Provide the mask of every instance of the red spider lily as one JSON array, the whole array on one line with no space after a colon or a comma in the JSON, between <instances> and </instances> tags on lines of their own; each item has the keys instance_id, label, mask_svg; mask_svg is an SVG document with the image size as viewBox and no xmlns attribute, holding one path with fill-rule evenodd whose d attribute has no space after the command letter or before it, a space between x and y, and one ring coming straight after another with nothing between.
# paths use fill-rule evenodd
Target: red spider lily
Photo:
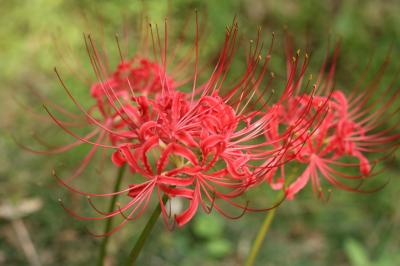
<instances>
[{"instance_id":1,"label":"red spider lily","mask_svg":"<svg viewBox=\"0 0 400 266\"><path fill-rule=\"evenodd\" d=\"M318 92L320 96L314 97L306 95L295 96L287 101L282 105L275 106L276 118L270 125L274 125L272 130L268 131L268 137L272 139L279 137L278 128L288 126L306 109L307 104L311 102L312 106L307 115L312 116L317 115L316 124L303 127L314 133L307 135L303 135L298 139L299 143L293 142L294 145L286 155L294 158L296 162L305 165L304 172L293 181L286 189L287 198L291 199L311 181L314 192L323 198L323 192L320 177L322 177L332 185L345 190L361 192L370 192L360 187L366 177L376 175L372 170L373 165L385 158L399 146L400 134L395 133L396 128L382 129L385 119L381 119L381 116L392 117L399 111L399 106L393 106L399 94L399 89L395 89L393 94L393 87L389 86L385 93L388 99L381 98L371 103L369 100L374 91L377 90L386 62L376 77L361 93L354 92L348 97L341 90L334 90L330 93L335 66L333 62L326 80L320 84L322 89ZM345 167L357 167L360 174L356 175L345 173ZM372 162L367 157L367 153L382 154L382 156ZM358 163L350 163L345 161L352 158L358 159ZM356 187L348 184L349 180L358 181ZM276 187L282 187L274 184L270 176L269 182ZM279 183L283 186L284 178L280 178ZM320 114L321 106L326 110ZM334 58L335 62L338 49L336 49ZM371 113L375 108L379 108L375 113ZM301 121L306 124L307 119Z\"/></svg>"},{"instance_id":2,"label":"red spider lily","mask_svg":"<svg viewBox=\"0 0 400 266\"><path fill-rule=\"evenodd\" d=\"M107 93L117 97L129 98L131 94L137 93L140 95L146 96L150 94L159 94L163 89L163 87L173 88L173 81L170 77L166 77L166 80L161 80L161 75L164 71L158 63L152 62L145 58L133 58L131 61L123 62L118 65L117 69L108 80L93 85L91 89L91 95L97 99L102 100Z\"/></svg>"},{"instance_id":3,"label":"red spider lily","mask_svg":"<svg viewBox=\"0 0 400 266\"><path fill-rule=\"evenodd\" d=\"M126 63L121 63L116 71L109 80L93 85L91 91L92 95L96 100L96 104L87 109L80 105L78 101L74 98L56 70L57 75L62 85L77 107L82 111L88 122L97 128L84 137L78 137L78 141L68 145L55 149L42 151L32 150L34 152L48 154L63 152L86 142L95 143L85 158L77 169L67 180L71 180L81 174L100 146L106 148L117 147L120 141L126 142L131 141L136 137L134 131L130 128L136 123L132 123L132 119L138 119L137 110L132 112L132 108L129 102L137 102L140 110L139 111L143 109L143 97L135 95L154 93L160 93L163 87L173 88L172 79L166 76L160 65L141 58L139 67L133 66L129 69L129 74L126 78L122 78L123 72L128 70L121 67ZM68 127L69 124L57 118L45 107L53 120L61 127L72 135L76 136ZM127 115L130 119L128 124ZM160 79L165 76L165 80ZM135 121L140 123L143 121ZM130 85L135 83L135 86Z\"/></svg>"},{"instance_id":4,"label":"red spider lily","mask_svg":"<svg viewBox=\"0 0 400 266\"><path fill-rule=\"evenodd\" d=\"M141 121L131 122L138 118L138 112L142 111L143 96L155 97L164 90L171 90L185 82L178 83L170 76L166 74L165 66L156 60L145 57L148 53L147 49L142 49L130 59L125 59L117 40L121 61L114 71L110 73L108 58L103 56L105 52L99 50L89 34L85 39L86 49L93 69L98 82L91 85L90 93L97 102L88 108L82 106L74 96L61 77L57 68L55 71L63 88L83 115L76 115L66 110L62 107L40 96L46 106L45 107L51 118L62 128L78 140L65 146L43 150L36 150L20 145L24 148L35 153L44 154L53 154L65 152L84 143L90 143L94 145L71 176L66 179L70 181L81 174L99 149L117 147L120 141L125 142L132 141L136 136L130 127ZM87 126L95 127L87 135L80 137L73 132L73 128ZM183 57L176 65L175 70L179 70L191 61ZM51 145L35 136L39 143L51 148ZM130 106L134 101L139 108ZM60 115L64 116L66 120L59 118ZM50 106L55 111L49 111ZM52 113L56 111L57 115Z\"/></svg>"},{"instance_id":5,"label":"red spider lily","mask_svg":"<svg viewBox=\"0 0 400 266\"><path fill-rule=\"evenodd\" d=\"M87 142L94 145L70 177L64 179L70 181L82 174L96 153L101 150L103 163L105 159L105 149L119 146L120 141L127 142L137 137L128 129L127 116L129 106L128 102L137 102L139 96L149 96L153 97L163 91L179 87L186 83L187 75L186 66L191 63L192 59L188 52L180 53L187 34L187 22L183 28L176 44L167 55L167 38L163 47L160 41L158 26L151 25L146 21L141 21L146 28L139 29L140 36L135 44L138 43L136 52L130 57L127 38L122 43L126 48L120 46L119 37L116 35L116 42L119 52L120 62L114 71L111 67L112 63L104 47L104 43L96 44L91 35L84 36L85 45L95 78L91 78L89 73L85 73L83 64L78 72L72 69L68 63L64 62L69 71L77 78L84 82L86 87L90 88L90 93L97 102L89 107L82 106L65 83L57 69L55 71L63 88L82 114L76 114L71 112L33 91L44 105L52 120L77 140L67 145L55 147L46 141L33 134L37 143L45 147L45 150L34 149L21 144L22 148L38 154L56 154L65 152ZM85 128L91 129L85 136L80 136L75 133L75 129L79 130ZM66 59L66 49L60 49L60 56L62 60ZM168 75L166 71L166 63L168 59L169 64ZM38 116L43 120L48 120L49 116L44 117ZM167 21L165 21L165 29L167 29ZM139 105L138 112L142 112Z\"/></svg>"},{"instance_id":6,"label":"red spider lily","mask_svg":"<svg viewBox=\"0 0 400 266\"><path fill-rule=\"evenodd\" d=\"M153 194L157 195L165 221L168 225L170 220L162 197L176 197L187 201L187 209L173 217L173 222L181 226L192 220L200 205L205 212L215 209L223 215L232 218L236 217L226 213L221 204L226 203L242 210L240 216L247 211L263 211L271 208L256 209L240 202L244 193L261 183L270 172L281 164L281 160L291 145L293 137L304 134L299 128L289 129L276 139L269 141L265 136L265 129L271 118L271 114L263 112L269 102L262 97L268 92L273 76L263 85L268 67L272 44L266 56L262 57L263 47L259 35L247 58L246 69L238 81L227 85L229 71L237 48L238 28L235 21L227 31L225 40L215 67L210 76L204 83L198 85L198 31L196 31L194 73L191 94L178 91L173 87L163 86L160 94L136 96L133 92L123 103L116 116L127 127L130 136L123 136L116 141L117 147L112 147L83 140L92 145L115 149L111 160L118 166L128 164L132 172L141 176L131 181L129 186L121 191L103 194L93 194L80 191L60 180L69 189L80 194L90 196L89 202L101 216L95 217L83 217L66 208L74 216L89 220L99 220L119 215L125 219L108 234L112 234L129 221L137 219L143 213L150 201ZM128 203L109 213L102 212L92 203L92 198L113 196L127 193L131 199ZM109 92L103 89L102 101L112 103L120 101L113 87L108 85ZM289 82L279 100L280 103L292 93L293 82ZM160 71L160 81L168 83L164 73ZM275 145L283 140L287 143L282 146ZM303 116L298 118L297 123L301 123ZM129 81L129 69L126 81Z\"/></svg>"}]
</instances>

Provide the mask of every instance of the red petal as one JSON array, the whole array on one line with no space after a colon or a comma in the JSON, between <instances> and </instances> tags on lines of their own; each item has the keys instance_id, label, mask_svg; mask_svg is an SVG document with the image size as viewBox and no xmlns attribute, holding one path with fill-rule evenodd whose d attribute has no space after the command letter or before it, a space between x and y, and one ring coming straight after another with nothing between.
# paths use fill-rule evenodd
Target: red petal
<instances>
[{"instance_id":1,"label":"red petal","mask_svg":"<svg viewBox=\"0 0 400 266\"><path fill-rule=\"evenodd\" d=\"M125 157L121 154L120 150L115 151L112 155L112 159L111 157L113 163L118 166L121 166L125 164L126 162L126 161Z\"/></svg>"},{"instance_id":2,"label":"red petal","mask_svg":"<svg viewBox=\"0 0 400 266\"><path fill-rule=\"evenodd\" d=\"M160 174L165 165L169 155L172 154L177 154L187 159L191 162L192 165L198 165L197 157L196 156L191 150L180 145L175 143L170 143L165 149L163 153L161 155L159 160L157 164L157 168L158 174Z\"/></svg>"}]
</instances>

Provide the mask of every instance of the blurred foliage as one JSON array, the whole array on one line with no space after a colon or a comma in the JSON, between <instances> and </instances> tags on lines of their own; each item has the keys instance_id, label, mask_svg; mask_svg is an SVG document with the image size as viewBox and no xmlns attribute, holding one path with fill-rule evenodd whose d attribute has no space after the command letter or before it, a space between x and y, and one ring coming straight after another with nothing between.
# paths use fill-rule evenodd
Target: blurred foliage
<instances>
[{"instance_id":1,"label":"blurred foliage","mask_svg":"<svg viewBox=\"0 0 400 266\"><path fill-rule=\"evenodd\" d=\"M162 23L167 12L170 23L177 23L170 31L176 30L186 19L193 19L194 8L198 8L201 17L206 20L207 38L200 51L205 57L217 51L227 24L237 15L244 40L255 35L258 24L263 27L263 40L269 43L272 30L277 33L276 52L282 54L280 40L286 27L293 35L300 48L307 42L313 58L311 69L316 72L328 46L340 39L342 45L337 77L338 85L344 88L354 83L365 66L372 57L371 70L377 70L392 44L393 50L391 57L394 62L388 70L382 88L393 78L400 49L400 6L397 0L339 0L267 1L263 0L223 1L122 1L2 0L0 4L0 101L1 108L0 119L0 203L9 202L16 204L26 197L40 197L44 204L42 209L24 218L26 224L43 265L93 265L97 255L99 240L86 233L86 227L99 231L102 223L94 225L73 219L58 205L57 198L65 198L69 205L79 211L88 209L84 201L67 193L50 175L50 170L56 167L66 175L71 167L77 164L87 151L88 147L81 147L59 156L36 156L18 148L9 135L13 135L23 143L33 143L31 132L34 130L60 144L71 141L61 130L36 120L32 112L44 114L41 104L29 89L40 90L43 94L68 108L73 106L59 85L53 71L54 66L66 69L67 61L71 68L89 67L83 43L82 32L90 32L105 39L110 39L110 54L117 52L113 37L115 32L123 32L123 27L128 27L135 34L136 23L146 10L152 21ZM285 202L279 210L258 259L258 265L356 265L400 265L398 250L400 243L400 212L397 206L400 191L399 160L383 165L386 171L380 178L391 178L390 182L383 190L371 195L352 194L335 190L329 203L319 202L309 189L301 193L295 201ZM184 228L170 232L160 223L149 239L141 257L140 265L242 265L254 237L263 219L263 214L248 214L238 220L227 220L214 213L210 215L198 214L195 220ZM0 265L27 265L27 261L8 220L0 220ZM111 238L109 265L117 265L124 259L145 222L145 218L126 226ZM92 179L79 181L93 192L111 185L114 173L108 169L101 174L101 182L93 182L97 167L91 167L86 174ZM73 75L65 77L83 103L88 98L88 92ZM279 68L284 61L278 57L274 67ZM261 194L255 196L255 200L264 200ZM135 39L128 40L135 46Z\"/></svg>"}]
</instances>

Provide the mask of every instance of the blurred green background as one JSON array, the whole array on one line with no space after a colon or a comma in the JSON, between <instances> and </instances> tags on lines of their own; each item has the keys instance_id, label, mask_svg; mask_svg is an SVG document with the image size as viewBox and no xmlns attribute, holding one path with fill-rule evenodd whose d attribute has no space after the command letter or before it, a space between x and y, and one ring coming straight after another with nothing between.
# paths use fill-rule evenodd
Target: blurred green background
<instances>
[{"instance_id":1,"label":"blurred green background","mask_svg":"<svg viewBox=\"0 0 400 266\"><path fill-rule=\"evenodd\" d=\"M371 69L377 69L393 44L392 63L381 86L382 90L394 75L400 53L400 6L397 0L339 0L267 1L263 0L201 1L146 1L145 8L140 1L102 1L2 0L0 4L0 151L0 265L26 265L35 261L34 254L38 254L41 265L95 265L100 240L89 235L85 228L101 231L102 225L79 221L66 214L56 200L61 197L78 211L88 209L82 200L72 196L51 177L51 170L57 166L66 176L70 167L75 166L88 150L83 146L59 156L38 156L20 149L10 136L14 135L20 142L37 147L32 136L33 130L51 140L56 145L72 140L50 123L39 122L33 112L45 114L40 102L29 89L36 90L64 106L73 106L58 83L53 70L54 65L61 68L68 64L80 72L77 61L85 62L83 66L89 68L83 45L82 32L97 32L111 43L110 54L115 55L114 33L125 27L132 31L145 9L152 20L161 24L166 14L177 27L170 27L171 32L177 31L186 18L193 19L194 7L199 9L200 17L206 20L207 42L202 44L201 52L204 57L217 51L226 25L237 15L243 39L254 35L259 24L263 29L263 39L269 44L271 31L277 32L277 39L281 38L285 27L291 32L299 45L308 39L313 52L311 72L317 72L327 46L340 38L342 46L338 67L337 84L344 87L355 82L364 67L372 57ZM319 202L308 188L293 201L285 202L279 210L255 265L336 265L371 266L400 265L400 210L398 206L400 191L399 160L382 165L387 170L376 179L392 178L390 183L382 190L372 195L354 194L335 190L329 203ZM199 213L186 227L170 232L164 227L160 220L145 247L139 265L242 265L265 214L250 213L238 220L227 220L215 213L209 216ZM144 218L129 224L111 238L108 265L117 265L125 259L146 219ZM101 175L105 177L115 175L111 168L100 174L92 171L91 178L80 183L89 191L110 186L110 180L104 177L101 184L95 180ZM77 85L72 89L82 102L89 99L87 88ZM276 48L278 65L284 63L279 40ZM23 242L25 229L30 236L33 246ZM73 84L78 77L66 75L67 81ZM129 40L135 46L134 33ZM28 261L25 252L33 252ZM392 117L393 124L399 120Z\"/></svg>"}]
</instances>

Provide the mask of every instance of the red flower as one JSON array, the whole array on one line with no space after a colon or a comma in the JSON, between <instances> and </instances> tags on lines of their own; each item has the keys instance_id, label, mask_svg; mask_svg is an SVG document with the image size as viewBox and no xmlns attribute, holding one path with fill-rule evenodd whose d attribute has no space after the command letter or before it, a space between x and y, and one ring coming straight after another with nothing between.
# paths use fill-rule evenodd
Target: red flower
<instances>
[{"instance_id":1,"label":"red flower","mask_svg":"<svg viewBox=\"0 0 400 266\"><path fill-rule=\"evenodd\" d=\"M360 192L369 192L361 187L362 182L369 176L373 176L373 165L385 158L399 146L400 134L392 132L393 129L380 129L386 119L379 120L383 116L391 117L399 109L395 106L395 111L390 111L399 93L398 89L389 97L390 87L387 91L388 100L382 99L369 104L369 98L377 87L377 79L370 89L366 86L366 91L359 94L354 93L348 98L343 91L337 90L330 92L327 84L334 84L332 82L335 64L333 64L329 72L328 78L322 83L317 84L321 88L319 92L320 96L312 96L306 95L294 96L282 104L275 106L276 118L270 125L270 130L266 133L271 140L279 137L278 127L292 127L294 121L306 111L306 117L316 117L313 124L307 124L307 119L302 120L300 126L308 130L311 134L303 135L294 141L286 157L293 158L297 162L305 165L303 172L286 189L287 197L291 199L311 181L314 192L323 198L322 184L320 178L322 177L329 183L341 189ZM381 154L381 158L376 158L372 163L367 157L367 153ZM359 174L348 174L349 167L358 167ZM358 163L349 163L348 159L357 159ZM348 181L357 181L356 185L351 185ZM374 113L370 113L375 107L380 108ZM276 187L270 176L269 182ZM281 178L279 183L283 184L285 178ZM307 108L308 103L311 103L311 108Z\"/></svg>"},{"instance_id":2,"label":"red flower","mask_svg":"<svg viewBox=\"0 0 400 266\"><path fill-rule=\"evenodd\" d=\"M113 140L119 147L112 147L115 151L112 157L114 164L118 166L128 164L131 172L138 175L131 179L129 187L119 192L103 194L92 194L79 191L63 182L72 191L95 198L127 193L131 200L111 213L99 212L90 198L90 202L101 217L82 217L69 210L72 215L83 219L96 220L121 215L126 219L109 233L115 232L128 221L140 217L154 195L158 197L166 223L170 224L167 209L162 199L164 195L179 198L187 202L187 208L172 218L172 222L182 226L191 220L200 206L206 213L215 209L223 215L232 218L239 217L246 211L268 210L252 208L239 197L263 181L265 177L279 164L291 141L287 140L288 145L283 147L274 144L296 132L289 130L280 138L271 142L265 137L264 131L271 118L271 114L262 112L266 104L263 95L268 91L270 80L263 91L259 89L264 80L270 55L266 56L260 67L262 46L257 39L255 48L247 59L246 69L238 81L230 85L225 84L234 55L237 39L237 28L236 23L227 31L225 42L216 65L209 78L202 84L198 85L197 58L198 42L196 48L195 71L191 93L181 92L172 87L163 87L160 94L153 95L131 96L122 106L120 112L116 112L115 119L122 122L130 136ZM241 209L241 214L237 216L228 215L222 206L227 204ZM100 95L112 103L116 98L115 89L109 86L110 91ZM279 102L289 95L291 87L287 86Z\"/></svg>"},{"instance_id":3,"label":"red flower","mask_svg":"<svg viewBox=\"0 0 400 266\"><path fill-rule=\"evenodd\" d=\"M83 115L78 115L71 113L60 106L48 100L44 100L46 110L53 121L68 133L78 140L70 144L55 148L43 150L33 149L20 145L25 149L35 153L44 154L55 154L65 152L84 143L94 145L70 177L66 178L67 182L71 181L85 170L91 160L99 149L108 148L117 148L119 144L132 141L137 137L135 131L130 128L138 123L144 123L143 119L146 119L141 112L146 109L144 96L161 94L163 90L174 89L174 79L167 75L163 66L148 59L135 56L131 59L122 61L110 75L103 66L110 63L100 58L98 50L90 36L85 38L87 51L95 73L99 81L91 86L90 93L97 102L88 108L81 105L64 82L57 69L55 71L63 88ZM74 128L81 128L85 126L91 126L91 131L83 137L74 133ZM38 140L50 148L44 140ZM132 102L136 103L137 107L132 108ZM50 111L49 107L53 107L54 110ZM58 118L63 115L65 119Z\"/></svg>"}]
</instances>

